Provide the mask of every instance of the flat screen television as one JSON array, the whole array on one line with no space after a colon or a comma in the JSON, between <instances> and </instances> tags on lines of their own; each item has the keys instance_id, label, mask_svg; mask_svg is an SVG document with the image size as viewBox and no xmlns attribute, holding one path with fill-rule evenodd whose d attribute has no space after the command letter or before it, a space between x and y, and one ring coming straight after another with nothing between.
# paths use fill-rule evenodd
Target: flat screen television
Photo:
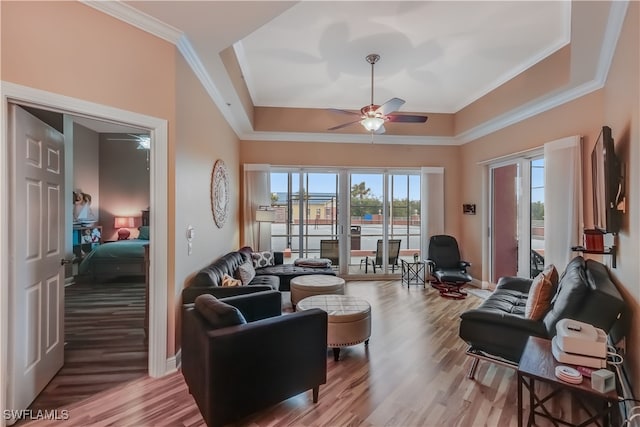
<instances>
[{"instance_id":1,"label":"flat screen television","mask_svg":"<svg viewBox=\"0 0 640 427\"><path fill-rule=\"evenodd\" d=\"M614 141L611 134L611 128L607 126L603 126L591 155L592 169L593 206L594 228L604 233L618 233L620 226L620 213L618 210L618 204L622 197L622 186L621 167L614 150Z\"/></svg>"}]
</instances>

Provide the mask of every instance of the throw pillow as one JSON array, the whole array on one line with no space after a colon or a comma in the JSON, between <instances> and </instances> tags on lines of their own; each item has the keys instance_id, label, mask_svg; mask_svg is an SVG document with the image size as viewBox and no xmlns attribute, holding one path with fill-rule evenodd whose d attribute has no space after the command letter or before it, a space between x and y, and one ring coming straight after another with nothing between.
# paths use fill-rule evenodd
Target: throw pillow
<instances>
[{"instance_id":1,"label":"throw pillow","mask_svg":"<svg viewBox=\"0 0 640 427\"><path fill-rule=\"evenodd\" d=\"M536 321L542 319L550 307L555 288L549 280L547 280L543 273L539 273L534 279L529 292L525 309L525 317Z\"/></svg>"},{"instance_id":2,"label":"throw pillow","mask_svg":"<svg viewBox=\"0 0 640 427\"><path fill-rule=\"evenodd\" d=\"M253 263L253 268L260 268L276 264L275 263L273 253L269 251L264 251L262 252L253 252L251 255Z\"/></svg>"},{"instance_id":3,"label":"throw pillow","mask_svg":"<svg viewBox=\"0 0 640 427\"><path fill-rule=\"evenodd\" d=\"M208 322L212 327L217 328L246 324L247 322L241 312L236 308L217 299L213 296L209 294L204 294L199 296L195 300L195 308Z\"/></svg>"},{"instance_id":4,"label":"throw pillow","mask_svg":"<svg viewBox=\"0 0 640 427\"><path fill-rule=\"evenodd\" d=\"M242 286L242 282L240 279L236 279L227 274L224 274L222 280L222 287L229 287Z\"/></svg>"},{"instance_id":5,"label":"throw pillow","mask_svg":"<svg viewBox=\"0 0 640 427\"><path fill-rule=\"evenodd\" d=\"M149 226L141 226L138 228L139 232L138 239L145 240L149 240Z\"/></svg>"},{"instance_id":6,"label":"throw pillow","mask_svg":"<svg viewBox=\"0 0 640 427\"><path fill-rule=\"evenodd\" d=\"M248 285L252 281L256 274L252 262L248 261L239 266L235 274L236 278L240 279L243 285Z\"/></svg>"},{"instance_id":7,"label":"throw pillow","mask_svg":"<svg viewBox=\"0 0 640 427\"><path fill-rule=\"evenodd\" d=\"M548 281L549 280L554 288L557 287L558 282L559 280L559 276L558 272L556 268L553 264L550 264L546 266L542 272L542 273Z\"/></svg>"}]
</instances>

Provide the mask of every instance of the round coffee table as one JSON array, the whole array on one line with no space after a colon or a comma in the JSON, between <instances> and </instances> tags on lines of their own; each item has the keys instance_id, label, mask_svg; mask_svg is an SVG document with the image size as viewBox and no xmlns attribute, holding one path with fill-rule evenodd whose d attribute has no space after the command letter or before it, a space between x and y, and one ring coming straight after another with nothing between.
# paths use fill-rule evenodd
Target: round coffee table
<instances>
[{"instance_id":1,"label":"round coffee table","mask_svg":"<svg viewBox=\"0 0 640 427\"><path fill-rule=\"evenodd\" d=\"M322 275L314 274L312 275L304 275L295 277L291 279L290 283L291 301L294 308L296 307L299 301L309 296L327 294L344 294L344 290L345 280L339 277L331 275Z\"/></svg>"},{"instance_id":2,"label":"round coffee table","mask_svg":"<svg viewBox=\"0 0 640 427\"><path fill-rule=\"evenodd\" d=\"M338 361L341 347L356 345L363 342L367 347L371 333L371 307L368 302L360 298L344 295L316 295L305 298L299 302L298 306L299 310L307 310L313 308L320 308L328 313L328 330L327 343L333 350L334 360Z\"/></svg>"}]
</instances>

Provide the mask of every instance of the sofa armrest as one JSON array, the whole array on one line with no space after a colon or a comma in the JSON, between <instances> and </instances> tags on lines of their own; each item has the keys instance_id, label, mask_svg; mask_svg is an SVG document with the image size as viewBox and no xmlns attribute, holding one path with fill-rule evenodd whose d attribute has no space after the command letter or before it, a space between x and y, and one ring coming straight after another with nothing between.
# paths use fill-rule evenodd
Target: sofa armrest
<instances>
[{"instance_id":1,"label":"sofa armrest","mask_svg":"<svg viewBox=\"0 0 640 427\"><path fill-rule=\"evenodd\" d=\"M273 290L258 292L242 295L238 295L224 298L223 301L228 304L238 308L248 322L251 322L281 315L282 301L282 297L280 292Z\"/></svg>"},{"instance_id":2,"label":"sofa armrest","mask_svg":"<svg viewBox=\"0 0 640 427\"><path fill-rule=\"evenodd\" d=\"M222 287L218 286L191 286L182 290L182 303L185 304L193 303L198 296L204 294L209 294L219 299L240 295L244 295L253 293L273 290L273 288L269 286L257 285L253 285L249 286Z\"/></svg>"},{"instance_id":3,"label":"sofa armrest","mask_svg":"<svg viewBox=\"0 0 640 427\"><path fill-rule=\"evenodd\" d=\"M525 278L512 276L506 276L500 278L497 285L496 289L505 289L517 291L528 294L532 283L532 279Z\"/></svg>"},{"instance_id":4,"label":"sofa armrest","mask_svg":"<svg viewBox=\"0 0 640 427\"><path fill-rule=\"evenodd\" d=\"M484 310L479 308L469 310L462 313L460 317L463 321L467 321L477 323L493 324L500 327L519 331L526 334L544 337L548 335L543 322L525 318L525 317L513 314L491 310Z\"/></svg>"}]
</instances>

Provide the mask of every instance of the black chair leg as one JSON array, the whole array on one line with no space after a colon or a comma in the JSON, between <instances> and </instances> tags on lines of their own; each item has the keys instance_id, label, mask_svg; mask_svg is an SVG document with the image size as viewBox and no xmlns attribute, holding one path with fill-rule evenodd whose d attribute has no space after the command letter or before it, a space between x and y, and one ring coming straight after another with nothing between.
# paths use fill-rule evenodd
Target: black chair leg
<instances>
[{"instance_id":1,"label":"black chair leg","mask_svg":"<svg viewBox=\"0 0 640 427\"><path fill-rule=\"evenodd\" d=\"M313 399L313 403L317 403L318 402L319 390L319 386L315 386L312 391Z\"/></svg>"}]
</instances>

